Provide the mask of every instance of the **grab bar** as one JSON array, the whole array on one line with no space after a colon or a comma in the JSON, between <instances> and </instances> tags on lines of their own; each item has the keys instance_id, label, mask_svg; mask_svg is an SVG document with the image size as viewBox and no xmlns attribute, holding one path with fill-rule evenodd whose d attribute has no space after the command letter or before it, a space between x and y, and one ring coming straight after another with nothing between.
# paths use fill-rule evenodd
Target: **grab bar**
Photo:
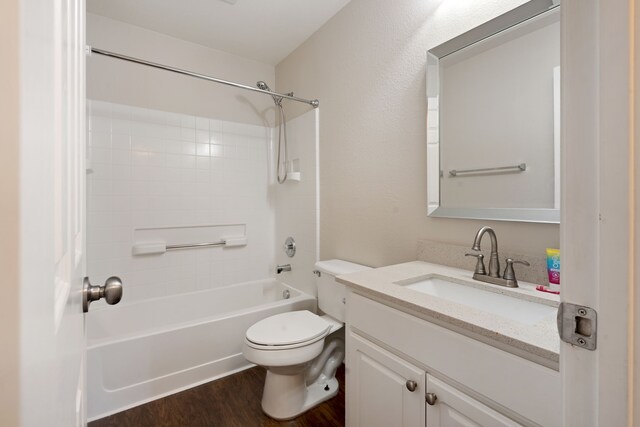
<instances>
[{"instance_id":1,"label":"grab bar","mask_svg":"<svg viewBox=\"0 0 640 427\"><path fill-rule=\"evenodd\" d=\"M212 247L233 247L246 246L248 241L246 236L241 236L237 237L229 237L216 242L210 242L186 244L179 244L167 245L163 242L151 243L142 243L133 245L132 252L133 255L141 255L162 254L168 251L193 248Z\"/></svg>"},{"instance_id":2,"label":"grab bar","mask_svg":"<svg viewBox=\"0 0 640 427\"><path fill-rule=\"evenodd\" d=\"M207 247L224 246L226 245L226 240L221 240L217 242L210 242L200 243L188 244L170 245L166 245L166 251L175 250L185 249L190 248Z\"/></svg>"},{"instance_id":3,"label":"grab bar","mask_svg":"<svg viewBox=\"0 0 640 427\"><path fill-rule=\"evenodd\" d=\"M491 172L500 171L507 171L512 170L515 172L521 172L526 171L526 163L522 163L517 165L511 166L500 167L490 168L484 168L461 170L456 170L454 169L449 171L449 175L452 177L456 177L460 174L477 173Z\"/></svg>"}]
</instances>

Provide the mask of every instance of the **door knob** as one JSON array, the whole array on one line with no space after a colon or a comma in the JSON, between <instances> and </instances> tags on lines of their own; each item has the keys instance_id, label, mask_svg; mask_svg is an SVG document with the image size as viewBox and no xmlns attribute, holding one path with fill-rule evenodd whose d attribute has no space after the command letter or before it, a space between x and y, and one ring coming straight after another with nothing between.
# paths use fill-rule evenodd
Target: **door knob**
<instances>
[{"instance_id":1,"label":"door knob","mask_svg":"<svg viewBox=\"0 0 640 427\"><path fill-rule=\"evenodd\" d=\"M416 390L417 386L417 385L416 381L411 380L407 380L406 382L406 386L407 388L410 392L414 392Z\"/></svg>"},{"instance_id":2,"label":"door knob","mask_svg":"<svg viewBox=\"0 0 640 427\"><path fill-rule=\"evenodd\" d=\"M426 393L426 401L429 405L433 405L436 403L437 399L437 397L435 393Z\"/></svg>"},{"instance_id":3,"label":"door knob","mask_svg":"<svg viewBox=\"0 0 640 427\"><path fill-rule=\"evenodd\" d=\"M92 286L88 277L84 277L83 290L83 312L88 312L90 303L104 298L107 304L112 305L116 304L121 300L123 291L122 288L122 283L121 279L115 276L113 276L108 278L103 286Z\"/></svg>"}]
</instances>

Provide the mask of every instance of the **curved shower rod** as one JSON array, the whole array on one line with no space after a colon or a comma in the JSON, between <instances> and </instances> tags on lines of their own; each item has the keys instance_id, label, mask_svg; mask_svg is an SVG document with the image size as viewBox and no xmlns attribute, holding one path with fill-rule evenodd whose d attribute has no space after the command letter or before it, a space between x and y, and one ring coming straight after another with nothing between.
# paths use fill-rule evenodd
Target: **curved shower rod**
<instances>
[{"instance_id":1,"label":"curved shower rod","mask_svg":"<svg viewBox=\"0 0 640 427\"><path fill-rule=\"evenodd\" d=\"M216 78L202 74L189 71L152 62L93 47L87 46L87 50L93 53L119 59L168 71L201 79L239 88L278 97L308 104L317 109L320 103L317 99L311 100L301 98L290 95L277 93L238 83Z\"/></svg>"}]
</instances>

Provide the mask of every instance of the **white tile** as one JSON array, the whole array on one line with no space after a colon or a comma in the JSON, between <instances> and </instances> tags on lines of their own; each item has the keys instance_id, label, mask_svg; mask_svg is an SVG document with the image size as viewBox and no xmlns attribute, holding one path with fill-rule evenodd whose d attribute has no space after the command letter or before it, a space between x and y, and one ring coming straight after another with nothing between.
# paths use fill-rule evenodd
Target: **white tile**
<instances>
[{"instance_id":1,"label":"white tile","mask_svg":"<svg viewBox=\"0 0 640 427\"><path fill-rule=\"evenodd\" d=\"M204 169L208 170L210 166L210 161L209 157L202 157L198 156L196 159L196 168L199 169Z\"/></svg>"},{"instance_id":2,"label":"white tile","mask_svg":"<svg viewBox=\"0 0 640 427\"><path fill-rule=\"evenodd\" d=\"M165 166L166 164L166 156L164 153L160 153L150 152L147 159L150 166Z\"/></svg>"},{"instance_id":3,"label":"white tile","mask_svg":"<svg viewBox=\"0 0 640 427\"><path fill-rule=\"evenodd\" d=\"M165 145L165 151L166 153L175 154L181 154L183 151L183 141L181 140L168 140Z\"/></svg>"},{"instance_id":4,"label":"white tile","mask_svg":"<svg viewBox=\"0 0 640 427\"><path fill-rule=\"evenodd\" d=\"M196 128L200 130L204 130L209 131L209 119L200 117L196 117L195 122Z\"/></svg>"},{"instance_id":5,"label":"white tile","mask_svg":"<svg viewBox=\"0 0 640 427\"><path fill-rule=\"evenodd\" d=\"M206 144L202 144L198 143L197 145L196 143L196 154L199 156L207 156L207 158L210 154L210 147L208 143Z\"/></svg>"},{"instance_id":6,"label":"white tile","mask_svg":"<svg viewBox=\"0 0 640 427\"><path fill-rule=\"evenodd\" d=\"M222 132L223 130L223 121L219 120L211 119L209 121L209 131L212 132Z\"/></svg>"},{"instance_id":7,"label":"white tile","mask_svg":"<svg viewBox=\"0 0 640 427\"><path fill-rule=\"evenodd\" d=\"M131 136L131 148L134 150L152 152L165 152L165 141L159 138L155 138L146 136Z\"/></svg>"},{"instance_id":8,"label":"white tile","mask_svg":"<svg viewBox=\"0 0 640 427\"><path fill-rule=\"evenodd\" d=\"M131 184L131 180L118 179L112 181L112 190L111 194L116 195L133 195L133 188Z\"/></svg>"},{"instance_id":9,"label":"white tile","mask_svg":"<svg viewBox=\"0 0 640 427\"><path fill-rule=\"evenodd\" d=\"M237 157L238 152L236 147L231 145L225 145L224 148L224 157L229 159L233 159Z\"/></svg>"},{"instance_id":10,"label":"white tile","mask_svg":"<svg viewBox=\"0 0 640 427\"><path fill-rule=\"evenodd\" d=\"M182 144L182 154L189 155L196 155L196 143L184 142Z\"/></svg>"},{"instance_id":11,"label":"white tile","mask_svg":"<svg viewBox=\"0 0 640 427\"><path fill-rule=\"evenodd\" d=\"M117 134L115 133L122 134L129 134L131 130L131 123L129 120L125 119L113 119L112 122L112 127L111 129L112 133Z\"/></svg>"},{"instance_id":12,"label":"white tile","mask_svg":"<svg viewBox=\"0 0 640 427\"><path fill-rule=\"evenodd\" d=\"M111 148L111 134L106 132L91 131L89 134L89 143L91 147L100 147Z\"/></svg>"},{"instance_id":13,"label":"white tile","mask_svg":"<svg viewBox=\"0 0 640 427\"><path fill-rule=\"evenodd\" d=\"M112 195L112 186L110 180L91 180L88 186L89 191L91 196L95 196Z\"/></svg>"},{"instance_id":14,"label":"white tile","mask_svg":"<svg viewBox=\"0 0 640 427\"><path fill-rule=\"evenodd\" d=\"M90 130L93 132L106 132L111 133L111 118L103 116L93 116L90 122Z\"/></svg>"},{"instance_id":15,"label":"white tile","mask_svg":"<svg viewBox=\"0 0 640 427\"><path fill-rule=\"evenodd\" d=\"M196 181L196 170L194 169L182 169L181 174L181 181L184 183L192 183Z\"/></svg>"},{"instance_id":16,"label":"white tile","mask_svg":"<svg viewBox=\"0 0 640 427\"><path fill-rule=\"evenodd\" d=\"M101 180L106 180L111 178L112 174L112 165L100 163L96 163L91 165L91 171L90 176L89 174L90 179Z\"/></svg>"},{"instance_id":17,"label":"white tile","mask_svg":"<svg viewBox=\"0 0 640 427\"><path fill-rule=\"evenodd\" d=\"M195 142L196 138L196 132L195 128L181 128L181 140L191 142Z\"/></svg>"},{"instance_id":18,"label":"white tile","mask_svg":"<svg viewBox=\"0 0 640 427\"><path fill-rule=\"evenodd\" d=\"M95 212L99 211L106 212L112 211L113 205L112 200L112 196L108 195L93 195L89 201L88 206L88 212Z\"/></svg>"},{"instance_id":19,"label":"white tile","mask_svg":"<svg viewBox=\"0 0 640 427\"><path fill-rule=\"evenodd\" d=\"M224 155L224 146L222 145L210 145L210 156L213 157L223 157Z\"/></svg>"},{"instance_id":20,"label":"white tile","mask_svg":"<svg viewBox=\"0 0 640 427\"><path fill-rule=\"evenodd\" d=\"M178 168L182 167L182 159L187 156L183 156L178 154L167 154L165 157L166 163L165 161L165 166L172 168Z\"/></svg>"},{"instance_id":21,"label":"white tile","mask_svg":"<svg viewBox=\"0 0 640 427\"><path fill-rule=\"evenodd\" d=\"M131 137L127 134L116 134L114 133L111 138L112 142L112 148L120 150L131 150Z\"/></svg>"},{"instance_id":22,"label":"white tile","mask_svg":"<svg viewBox=\"0 0 640 427\"><path fill-rule=\"evenodd\" d=\"M209 143L209 132L204 130L198 129L195 135L196 143Z\"/></svg>"},{"instance_id":23,"label":"white tile","mask_svg":"<svg viewBox=\"0 0 640 427\"><path fill-rule=\"evenodd\" d=\"M94 171L88 175L88 187L89 267L111 275L116 265L134 291L128 293L128 302L145 298L148 292L154 295L176 294L230 285L239 281L259 279L268 275L275 249L270 228L274 227L274 206L288 208L299 213L279 217L290 222L286 229L299 234L309 245L308 228L314 227L313 218L300 218L300 213L313 216L315 209L301 211L299 197L314 199L313 190L301 185L286 188L286 199L275 201L269 197L268 184L270 128L216 120L138 108L102 103L98 107L106 112L99 127L110 121L109 130L88 132L88 141L92 150ZM168 254L156 258L131 257L134 227L187 226L224 223L246 223L252 245L234 251L215 249ZM294 122L291 132L291 155L307 161L307 151L295 144L302 137ZM93 121L93 106L91 102L88 120ZM301 168L313 168L314 164L301 163Z\"/></svg>"},{"instance_id":24,"label":"white tile","mask_svg":"<svg viewBox=\"0 0 640 427\"><path fill-rule=\"evenodd\" d=\"M194 129L196 121L195 122L195 117L191 116L183 115L181 118L181 127Z\"/></svg>"},{"instance_id":25,"label":"white tile","mask_svg":"<svg viewBox=\"0 0 640 427\"><path fill-rule=\"evenodd\" d=\"M102 147L91 147L90 154L91 152L91 160L92 164L101 163L111 164L111 149Z\"/></svg>"}]
</instances>

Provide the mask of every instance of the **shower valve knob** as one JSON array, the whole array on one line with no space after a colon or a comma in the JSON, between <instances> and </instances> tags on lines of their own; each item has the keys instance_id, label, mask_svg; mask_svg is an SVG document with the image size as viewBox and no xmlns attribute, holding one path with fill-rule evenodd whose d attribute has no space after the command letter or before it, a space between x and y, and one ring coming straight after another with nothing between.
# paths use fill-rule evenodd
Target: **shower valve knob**
<instances>
[{"instance_id":1,"label":"shower valve knob","mask_svg":"<svg viewBox=\"0 0 640 427\"><path fill-rule=\"evenodd\" d=\"M295 255L296 251L296 245L295 241L292 237L288 237L285 242L283 248L285 252L288 257L292 257Z\"/></svg>"}]
</instances>

